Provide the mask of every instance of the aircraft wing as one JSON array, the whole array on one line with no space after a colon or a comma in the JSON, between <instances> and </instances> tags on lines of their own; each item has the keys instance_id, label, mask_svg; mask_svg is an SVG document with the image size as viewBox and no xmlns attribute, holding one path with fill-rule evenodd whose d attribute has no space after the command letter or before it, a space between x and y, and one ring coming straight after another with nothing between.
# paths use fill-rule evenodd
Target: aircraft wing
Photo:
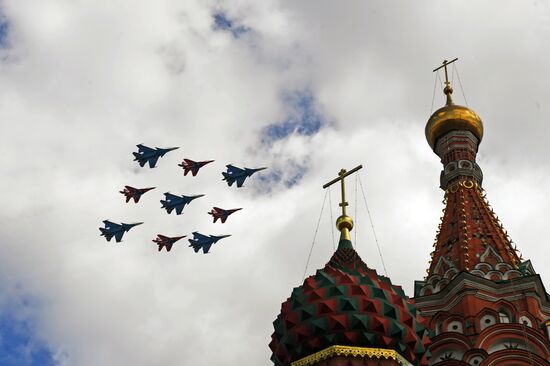
<instances>
[{"instance_id":1,"label":"aircraft wing","mask_svg":"<svg viewBox=\"0 0 550 366\"><path fill-rule=\"evenodd\" d=\"M182 197L180 197L175 195L168 192L164 193L166 199L168 200L172 200L177 199Z\"/></svg>"},{"instance_id":2,"label":"aircraft wing","mask_svg":"<svg viewBox=\"0 0 550 366\"><path fill-rule=\"evenodd\" d=\"M154 168L159 158L158 154L157 156L153 156L148 159L149 164L150 168Z\"/></svg>"},{"instance_id":3,"label":"aircraft wing","mask_svg":"<svg viewBox=\"0 0 550 366\"><path fill-rule=\"evenodd\" d=\"M227 173L229 174L244 173L245 171L243 169L236 167L232 165L227 165Z\"/></svg>"},{"instance_id":4,"label":"aircraft wing","mask_svg":"<svg viewBox=\"0 0 550 366\"><path fill-rule=\"evenodd\" d=\"M242 187L243 184L246 178L247 177L243 175L243 176L236 178L237 186L238 187Z\"/></svg>"},{"instance_id":5,"label":"aircraft wing","mask_svg":"<svg viewBox=\"0 0 550 366\"><path fill-rule=\"evenodd\" d=\"M208 243L210 244L206 244L202 246L203 252L205 254L207 254L209 251L212 245L212 243Z\"/></svg>"},{"instance_id":6,"label":"aircraft wing","mask_svg":"<svg viewBox=\"0 0 550 366\"><path fill-rule=\"evenodd\" d=\"M193 238L195 241L199 241L209 239L209 236L204 235L199 233L200 232L193 232Z\"/></svg>"},{"instance_id":7,"label":"aircraft wing","mask_svg":"<svg viewBox=\"0 0 550 366\"><path fill-rule=\"evenodd\" d=\"M222 223L225 223L226 219L227 219L228 215L222 215L220 218Z\"/></svg>"},{"instance_id":8,"label":"aircraft wing","mask_svg":"<svg viewBox=\"0 0 550 366\"><path fill-rule=\"evenodd\" d=\"M150 153L155 151L155 149L147 147L147 146L140 144L137 145L137 146L139 150L138 151L142 153Z\"/></svg>"},{"instance_id":9,"label":"aircraft wing","mask_svg":"<svg viewBox=\"0 0 550 366\"><path fill-rule=\"evenodd\" d=\"M184 209L185 203L182 203L182 204L175 206L176 212L178 215L182 213L183 209Z\"/></svg>"},{"instance_id":10,"label":"aircraft wing","mask_svg":"<svg viewBox=\"0 0 550 366\"><path fill-rule=\"evenodd\" d=\"M169 238L163 235L159 235L161 234L157 235L159 239L160 238L161 240L165 240Z\"/></svg>"},{"instance_id":11,"label":"aircraft wing","mask_svg":"<svg viewBox=\"0 0 550 366\"><path fill-rule=\"evenodd\" d=\"M103 222L105 225L105 229L109 230L121 228L122 226L118 224L112 222L108 220L104 220Z\"/></svg>"},{"instance_id":12,"label":"aircraft wing","mask_svg":"<svg viewBox=\"0 0 550 366\"><path fill-rule=\"evenodd\" d=\"M173 243L171 244L165 244L165 246L168 253L172 248L173 244Z\"/></svg>"},{"instance_id":13,"label":"aircraft wing","mask_svg":"<svg viewBox=\"0 0 550 366\"><path fill-rule=\"evenodd\" d=\"M120 242L122 239L124 232L125 231L120 231L114 234L114 235L116 242Z\"/></svg>"}]
</instances>

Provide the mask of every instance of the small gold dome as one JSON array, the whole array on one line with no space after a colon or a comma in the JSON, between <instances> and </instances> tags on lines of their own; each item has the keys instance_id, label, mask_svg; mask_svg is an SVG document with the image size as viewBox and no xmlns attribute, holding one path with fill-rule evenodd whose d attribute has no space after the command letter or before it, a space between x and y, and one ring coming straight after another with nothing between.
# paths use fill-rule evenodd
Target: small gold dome
<instances>
[{"instance_id":1,"label":"small gold dome","mask_svg":"<svg viewBox=\"0 0 550 366\"><path fill-rule=\"evenodd\" d=\"M451 130L466 130L472 133L481 141L483 134L483 125L480 117L472 110L463 106L453 104L448 97L448 104L434 112L428 120L425 130L426 137L430 146L434 149L438 138L439 138Z\"/></svg>"}]
</instances>

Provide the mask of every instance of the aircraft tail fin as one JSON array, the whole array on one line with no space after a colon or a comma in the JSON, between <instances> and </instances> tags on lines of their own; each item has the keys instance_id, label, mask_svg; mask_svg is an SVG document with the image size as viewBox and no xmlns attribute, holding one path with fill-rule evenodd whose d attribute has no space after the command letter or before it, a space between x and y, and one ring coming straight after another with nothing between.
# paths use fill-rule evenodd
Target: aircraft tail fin
<instances>
[{"instance_id":1,"label":"aircraft tail fin","mask_svg":"<svg viewBox=\"0 0 550 366\"><path fill-rule=\"evenodd\" d=\"M224 175L224 179L222 180L226 180L229 186L232 186L235 180L230 174L223 172L222 173L223 177Z\"/></svg>"}]
</instances>

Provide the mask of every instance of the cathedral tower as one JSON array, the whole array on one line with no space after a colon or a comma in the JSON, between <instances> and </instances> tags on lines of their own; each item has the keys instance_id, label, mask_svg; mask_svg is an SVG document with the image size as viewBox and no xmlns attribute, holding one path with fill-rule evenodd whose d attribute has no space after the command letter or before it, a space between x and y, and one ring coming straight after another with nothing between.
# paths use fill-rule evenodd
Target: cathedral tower
<instances>
[{"instance_id":1,"label":"cathedral tower","mask_svg":"<svg viewBox=\"0 0 550 366\"><path fill-rule=\"evenodd\" d=\"M517 250L489 204L482 186L483 174L476 161L476 155L483 136L483 125L479 116L471 109L454 104L452 97L453 90L447 78L447 61L443 65L446 77L444 90L447 100L446 105L434 112L428 121L425 132L429 145L441 160L443 167L440 178L440 186L445 192L444 201L445 207L435 242L426 279L415 283L415 302L422 316L427 318L432 340L430 365L515 366L550 365L550 299L539 276L534 270L530 261L523 261Z\"/></svg>"}]
</instances>

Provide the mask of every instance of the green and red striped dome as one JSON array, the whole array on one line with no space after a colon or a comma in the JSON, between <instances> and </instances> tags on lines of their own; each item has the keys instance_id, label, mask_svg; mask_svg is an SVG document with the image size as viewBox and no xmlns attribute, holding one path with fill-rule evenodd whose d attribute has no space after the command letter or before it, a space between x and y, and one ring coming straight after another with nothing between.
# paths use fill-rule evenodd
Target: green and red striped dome
<instances>
[{"instance_id":1,"label":"green and red striped dome","mask_svg":"<svg viewBox=\"0 0 550 366\"><path fill-rule=\"evenodd\" d=\"M416 308L404 293L401 287L393 285L388 277L377 275L375 270L369 269L353 248L349 240L340 240L339 247L325 267L306 279L302 286L294 288L290 297L282 305L280 314L274 322L274 331L270 347L273 353L271 359L276 366L287 366L295 361L333 345L339 345L391 349L398 352L413 364L418 366L425 351L424 344L427 344L427 333L417 320Z\"/></svg>"}]
</instances>

